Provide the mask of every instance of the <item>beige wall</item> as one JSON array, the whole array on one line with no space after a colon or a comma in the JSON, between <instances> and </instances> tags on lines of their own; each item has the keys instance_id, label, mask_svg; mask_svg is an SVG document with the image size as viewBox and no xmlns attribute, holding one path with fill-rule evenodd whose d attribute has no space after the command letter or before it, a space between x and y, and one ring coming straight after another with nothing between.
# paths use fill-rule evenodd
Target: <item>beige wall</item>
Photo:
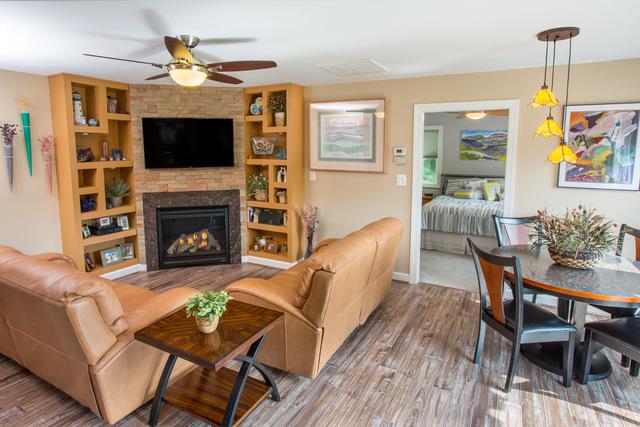
<instances>
[{"instance_id":1,"label":"beige wall","mask_svg":"<svg viewBox=\"0 0 640 427\"><path fill-rule=\"evenodd\" d=\"M14 140L14 182L13 193L9 191L4 151L0 151L0 244L12 246L27 253L61 250L60 231L55 172L53 176L53 192L49 194L43 169L39 145L37 138L51 133L51 118L48 82L47 77L43 76L0 70L0 123L11 123L20 124L19 110L16 104L17 99L24 96L31 100L31 124L33 163L33 177L29 176L23 135L19 133Z\"/></svg>"},{"instance_id":2,"label":"beige wall","mask_svg":"<svg viewBox=\"0 0 640 427\"><path fill-rule=\"evenodd\" d=\"M317 171L317 181L309 181L307 172L306 192L307 202L319 206L320 222L317 241L325 237L343 235L373 220L390 215L396 216L404 221L406 229L395 271L409 273L409 239L411 186L399 187L395 185L395 174L405 174L411 178L411 153L413 129L413 104L420 103L520 99L519 130L517 147L515 215L531 214L543 207L561 209L583 202L597 208L618 222L640 224L640 193L634 192L570 189L556 188L557 167L545 161L547 154L555 147L556 141L533 138L534 131L547 112L541 109L533 111L527 107L530 98L541 83L542 68L493 72L307 87L305 91L306 102L374 98L384 97L387 101L387 133L384 174L375 174ZM572 67L570 104L584 104L640 101L640 60L631 60L578 65ZM393 146L408 147L409 159L407 166L392 165L391 152ZM559 98L564 99L564 78L567 69L561 66L556 72L560 82L555 89ZM561 120L561 109L556 109L556 119ZM308 147L308 129L306 140Z\"/></svg>"}]
</instances>

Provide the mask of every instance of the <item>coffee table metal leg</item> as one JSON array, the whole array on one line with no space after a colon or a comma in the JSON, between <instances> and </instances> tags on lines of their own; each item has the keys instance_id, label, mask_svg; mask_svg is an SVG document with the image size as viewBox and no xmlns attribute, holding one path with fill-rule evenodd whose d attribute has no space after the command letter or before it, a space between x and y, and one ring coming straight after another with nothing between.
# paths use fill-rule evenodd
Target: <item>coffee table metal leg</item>
<instances>
[{"instance_id":1,"label":"coffee table metal leg","mask_svg":"<svg viewBox=\"0 0 640 427\"><path fill-rule=\"evenodd\" d=\"M153 427L157 425L158 420L163 397L166 391L168 385L169 379L176 361L177 356L170 354L165 365L157 387L155 396L153 402L149 420L149 425Z\"/></svg>"},{"instance_id":2,"label":"coffee table metal leg","mask_svg":"<svg viewBox=\"0 0 640 427\"><path fill-rule=\"evenodd\" d=\"M264 381L272 390L271 395L271 399L275 401L280 401L281 399L278 388L276 383L273 379L264 365L256 359L251 359L246 356L237 356L236 360L244 362L251 363L254 368L260 373Z\"/></svg>"}]
</instances>

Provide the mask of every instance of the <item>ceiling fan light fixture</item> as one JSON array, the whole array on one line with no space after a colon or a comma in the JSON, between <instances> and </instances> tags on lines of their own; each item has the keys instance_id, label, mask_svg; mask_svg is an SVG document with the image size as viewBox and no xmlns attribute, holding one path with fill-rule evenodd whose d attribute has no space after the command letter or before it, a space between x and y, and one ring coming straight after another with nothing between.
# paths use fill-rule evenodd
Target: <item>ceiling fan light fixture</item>
<instances>
[{"instance_id":1,"label":"ceiling fan light fixture","mask_svg":"<svg viewBox=\"0 0 640 427\"><path fill-rule=\"evenodd\" d=\"M207 72L201 65L190 65L177 63L168 65L168 72L172 79L179 85L189 87L193 87L201 85L207 78Z\"/></svg>"},{"instance_id":2,"label":"ceiling fan light fixture","mask_svg":"<svg viewBox=\"0 0 640 427\"><path fill-rule=\"evenodd\" d=\"M473 112L469 112L465 114L466 117L473 120L479 120L485 118L487 115L488 114L484 111L477 111Z\"/></svg>"}]
</instances>

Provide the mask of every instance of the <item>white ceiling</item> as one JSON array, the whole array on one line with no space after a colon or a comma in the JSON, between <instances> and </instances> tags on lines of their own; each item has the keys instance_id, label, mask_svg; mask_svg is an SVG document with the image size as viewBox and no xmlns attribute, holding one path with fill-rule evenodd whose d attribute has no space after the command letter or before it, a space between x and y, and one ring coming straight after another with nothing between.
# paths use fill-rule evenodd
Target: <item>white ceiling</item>
<instances>
[{"instance_id":1,"label":"white ceiling","mask_svg":"<svg viewBox=\"0 0 640 427\"><path fill-rule=\"evenodd\" d=\"M306 85L530 67L543 65L544 45L535 39L536 32L556 26L579 26L582 32L574 43L574 63L640 57L640 0L543 0L533 1L511 0L368 0L214 1L150 1L34 1L0 2L0 68L46 75L61 72L68 72L136 83L160 71L149 66L84 57L83 52L165 63L170 59L161 41L164 35L193 34L203 38L226 37L252 37L255 42L200 46L194 52L206 61L223 60L266 59L278 61L277 69L232 74L250 85L291 81ZM391 70L385 73L339 78L320 69L315 65L372 58ZM567 44L559 44L559 63L565 63ZM169 78L153 82L160 84L170 83Z\"/></svg>"}]
</instances>

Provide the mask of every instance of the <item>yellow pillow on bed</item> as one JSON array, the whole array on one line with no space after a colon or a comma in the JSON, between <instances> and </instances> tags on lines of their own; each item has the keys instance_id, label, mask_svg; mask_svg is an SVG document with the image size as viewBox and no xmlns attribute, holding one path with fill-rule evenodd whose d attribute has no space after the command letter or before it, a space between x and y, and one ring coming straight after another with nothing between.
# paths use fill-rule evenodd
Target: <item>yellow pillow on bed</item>
<instances>
[{"instance_id":1,"label":"yellow pillow on bed","mask_svg":"<svg viewBox=\"0 0 640 427\"><path fill-rule=\"evenodd\" d=\"M454 192L453 195L454 198L465 199L482 199L482 192L479 190L471 189L469 190L463 190Z\"/></svg>"},{"instance_id":2,"label":"yellow pillow on bed","mask_svg":"<svg viewBox=\"0 0 640 427\"><path fill-rule=\"evenodd\" d=\"M484 198L489 201L496 201L500 200L500 182L488 182L484 184Z\"/></svg>"}]
</instances>

